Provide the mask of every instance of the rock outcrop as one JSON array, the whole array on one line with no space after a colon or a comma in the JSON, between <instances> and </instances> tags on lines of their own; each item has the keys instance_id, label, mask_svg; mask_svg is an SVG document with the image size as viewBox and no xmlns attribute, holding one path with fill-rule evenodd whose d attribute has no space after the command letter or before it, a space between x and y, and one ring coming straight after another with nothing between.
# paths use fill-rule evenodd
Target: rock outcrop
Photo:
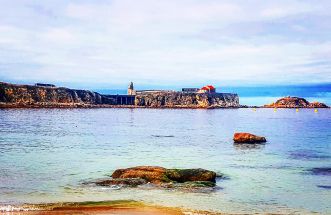
<instances>
[{"instance_id":1,"label":"rock outcrop","mask_svg":"<svg viewBox=\"0 0 331 215\"><path fill-rule=\"evenodd\" d=\"M224 108L228 107L239 108L239 98L237 94L225 93L193 93L171 92L156 92L154 93L149 93L137 94L135 100L135 105L138 106L152 107L159 108L157 107L174 108Z\"/></svg>"},{"instance_id":2,"label":"rock outcrop","mask_svg":"<svg viewBox=\"0 0 331 215\"><path fill-rule=\"evenodd\" d=\"M199 169L167 169L162 167L154 166L140 166L129 168L116 170L112 175L111 178L97 181L95 184L101 186L109 186L118 185L134 187L145 184L149 183L153 184L157 186L169 188L176 187L184 188L207 187L214 187L216 182L216 173L212 171L207 170L198 168Z\"/></svg>"},{"instance_id":3,"label":"rock outcrop","mask_svg":"<svg viewBox=\"0 0 331 215\"><path fill-rule=\"evenodd\" d=\"M182 183L189 181L207 181L215 183L216 174L215 172L199 168L200 169L167 169L165 175L166 173L167 178L173 181L179 182Z\"/></svg>"},{"instance_id":4,"label":"rock outcrop","mask_svg":"<svg viewBox=\"0 0 331 215\"><path fill-rule=\"evenodd\" d=\"M267 105L265 105L262 107L269 108L328 108L328 106L323 103L317 102L313 102L311 103L306 100L307 99L296 97L284 97L271 104Z\"/></svg>"},{"instance_id":5,"label":"rock outcrop","mask_svg":"<svg viewBox=\"0 0 331 215\"><path fill-rule=\"evenodd\" d=\"M162 167L152 166L140 166L131 168L123 169L119 169L115 170L112 176L113 179L134 178L140 178L152 183L157 184L159 184L163 182L167 182L169 181L167 177L166 176L166 169Z\"/></svg>"},{"instance_id":6,"label":"rock outcrop","mask_svg":"<svg viewBox=\"0 0 331 215\"><path fill-rule=\"evenodd\" d=\"M233 139L235 143L262 143L266 142L266 138L264 137L263 137L248 133L235 133Z\"/></svg>"},{"instance_id":7,"label":"rock outcrop","mask_svg":"<svg viewBox=\"0 0 331 215\"><path fill-rule=\"evenodd\" d=\"M100 94L86 90L77 90L60 87L46 87L26 85L17 85L6 83L0 83L0 107L3 106L23 107L73 107L97 105L103 104L106 102Z\"/></svg>"}]
</instances>

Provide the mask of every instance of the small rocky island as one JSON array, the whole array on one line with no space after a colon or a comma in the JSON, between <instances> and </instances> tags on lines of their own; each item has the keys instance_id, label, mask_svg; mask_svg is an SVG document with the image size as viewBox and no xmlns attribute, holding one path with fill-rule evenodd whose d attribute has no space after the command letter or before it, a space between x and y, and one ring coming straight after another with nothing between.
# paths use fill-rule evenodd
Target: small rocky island
<instances>
[{"instance_id":1,"label":"small rocky island","mask_svg":"<svg viewBox=\"0 0 331 215\"><path fill-rule=\"evenodd\" d=\"M127 95L107 95L87 90L79 90L60 87L50 84L43 84L39 83L35 85L18 85L0 82L0 108L16 108L25 107L29 108L48 107L65 108L70 107L124 107L167 108L236 108L240 107L239 102L239 98L237 94L225 93L217 93L215 88L209 85L202 88L183 88L182 91L156 90L146 90L138 91L134 90L132 82L129 86Z\"/></svg>"},{"instance_id":2,"label":"small rocky island","mask_svg":"<svg viewBox=\"0 0 331 215\"><path fill-rule=\"evenodd\" d=\"M313 102L311 103L306 100L306 99L298 97L291 97L290 96L282 98L271 104L265 105L262 107L269 108L329 108L326 104L318 102Z\"/></svg>"}]
</instances>

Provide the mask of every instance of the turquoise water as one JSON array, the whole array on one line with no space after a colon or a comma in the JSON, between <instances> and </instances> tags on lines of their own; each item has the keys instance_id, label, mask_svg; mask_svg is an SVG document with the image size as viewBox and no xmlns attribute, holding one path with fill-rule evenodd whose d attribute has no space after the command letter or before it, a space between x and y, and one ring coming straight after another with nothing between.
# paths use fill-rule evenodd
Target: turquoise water
<instances>
[{"instance_id":1,"label":"turquoise water","mask_svg":"<svg viewBox=\"0 0 331 215\"><path fill-rule=\"evenodd\" d=\"M274 102L279 99L288 96L294 96L298 97L305 98L310 102L319 101L331 106L331 83L326 84L294 85L270 86L231 86L220 86L216 85L217 92L234 93L238 94L240 98L240 105L256 106L260 106ZM127 94L127 89L91 89L94 91L104 94ZM176 87L170 86L166 87L150 86L140 86L136 86L140 89L167 89L181 91L181 87ZM200 87L198 86L185 86L188 87Z\"/></svg>"},{"instance_id":2,"label":"turquoise water","mask_svg":"<svg viewBox=\"0 0 331 215\"><path fill-rule=\"evenodd\" d=\"M319 167L331 167L331 109L321 109L316 113L311 109L300 109L298 113L293 109L259 109L255 111L248 109L191 110L147 109L12 109L0 111L0 205L4 206L28 203L70 201L132 199L160 205L237 213L257 212L312 213L331 214L331 174L312 174L308 169ZM216 181L219 188L212 192L199 192L193 193L177 190L163 190L143 188L117 189L83 185L82 183L105 177L118 168L124 168L138 165L157 165L169 168L190 168L201 167L225 174L227 178ZM235 131L250 132L265 136L268 141L265 145L242 146L233 144L232 138Z\"/></svg>"}]
</instances>

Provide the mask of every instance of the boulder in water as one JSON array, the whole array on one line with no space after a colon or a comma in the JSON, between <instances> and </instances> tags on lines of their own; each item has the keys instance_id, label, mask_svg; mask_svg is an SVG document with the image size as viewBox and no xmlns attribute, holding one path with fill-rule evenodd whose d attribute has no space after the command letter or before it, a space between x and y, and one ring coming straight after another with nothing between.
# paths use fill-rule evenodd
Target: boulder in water
<instances>
[{"instance_id":1,"label":"boulder in water","mask_svg":"<svg viewBox=\"0 0 331 215\"><path fill-rule=\"evenodd\" d=\"M235 133L233 139L235 143L262 143L266 142L266 138L261 136L253 135L255 134L245 133Z\"/></svg>"},{"instance_id":2,"label":"boulder in water","mask_svg":"<svg viewBox=\"0 0 331 215\"><path fill-rule=\"evenodd\" d=\"M133 187L149 183L162 187L167 188L193 188L212 187L216 187L216 173L212 171L199 168L195 169L167 169L162 167L154 166L138 166L133 168L119 169L115 170L111 178L97 181L95 184L101 186L106 186L119 185Z\"/></svg>"},{"instance_id":3,"label":"boulder in water","mask_svg":"<svg viewBox=\"0 0 331 215\"><path fill-rule=\"evenodd\" d=\"M148 183L146 181L146 180L139 178L119 178L115 179L108 179L97 181L95 183L96 185L101 186L107 186L118 185L125 186L134 187Z\"/></svg>"},{"instance_id":4,"label":"boulder in water","mask_svg":"<svg viewBox=\"0 0 331 215\"><path fill-rule=\"evenodd\" d=\"M213 182L215 183L216 174L215 172L199 168L197 169L167 169L166 172L166 176L171 180L182 183L184 182L193 181L204 181Z\"/></svg>"},{"instance_id":5,"label":"boulder in water","mask_svg":"<svg viewBox=\"0 0 331 215\"><path fill-rule=\"evenodd\" d=\"M123 178L140 178L152 183L157 184L159 184L163 182L168 182L169 180L165 175L166 169L162 167L154 166L138 166L136 167L129 168L123 169L118 169L112 174L112 178L114 179Z\"/></svg>"}]
</instances>

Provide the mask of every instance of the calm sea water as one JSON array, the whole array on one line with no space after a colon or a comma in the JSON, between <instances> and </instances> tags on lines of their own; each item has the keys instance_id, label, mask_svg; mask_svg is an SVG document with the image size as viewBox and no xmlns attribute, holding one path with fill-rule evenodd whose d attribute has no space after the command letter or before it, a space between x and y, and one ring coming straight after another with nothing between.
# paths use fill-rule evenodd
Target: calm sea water
<instances>
[{"instance_id":1,"label":"calm sea water","mask_svg":"<svg viewBox=\"0 0 331 215\"><path fill-rule=\"evenodd\" d=\"M313 175L308 169L318 167L331 167L331 109L321 109L316 113L311 109L300 109L299 113L292 109L259 109L255 111L249 109L190 110L131 109L13 109L0 111L0 205L17 205L28 203L70 201L131 199L161 205L227 212L286 212L331 214L331 175ZM206 168L226 175L227 179L217 180L218 189L214 192L200 193L193 193L175 190L141 189L137 188L125 189L113 189L82 185L82 183L105 177L118 168L124 168L139 165L157 165L169 168ZM233 144L232 138L235 131L251 132L268 137L266 145L241 146Z\"/></svg>"}]
</instances>

